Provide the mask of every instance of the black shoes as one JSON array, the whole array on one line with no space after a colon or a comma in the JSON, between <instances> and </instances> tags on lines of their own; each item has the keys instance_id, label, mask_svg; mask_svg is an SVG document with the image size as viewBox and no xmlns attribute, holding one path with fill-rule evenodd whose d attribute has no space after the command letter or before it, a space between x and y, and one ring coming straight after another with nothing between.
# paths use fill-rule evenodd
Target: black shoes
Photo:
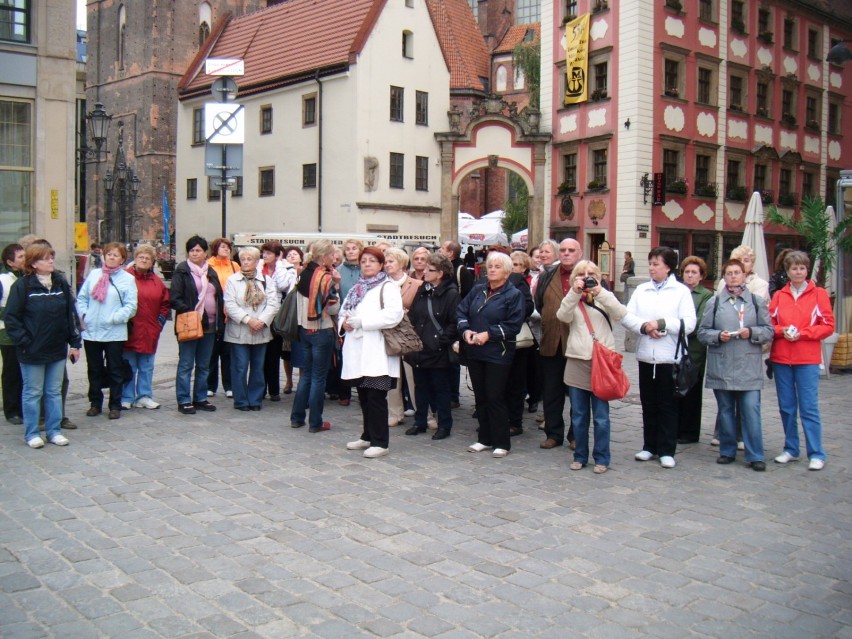
<instances>
[{"instance_id":1,"label":"black shoes","mask_svg":"<svg viewBox=\"0 0 852 639\"><path fill-rule=\"evenodd\" d=\"M187 415L191 415L196 413L196 409L194 405L190 403L182 405L178 406L179 413Z\"/></svg>"},{"instance_id":2,"label":"black shoes","mask_svg":"<svg viewBox=\"0 0 852 639\"><path fill-rule=\"evenodd\" d=\"M405 431L405 435L414 436L426 432L428 428L424 427L413 426Z\"/></svg>"},{"instance_id":3,"label":"black shoes","mask_svg":"<svg viewBox=\"0 0 852 639\"><path fill-rule=\"evenodd\" d=\"M681 445L687 444L698 443L699 439L678 438L677 443Z\"/></svg>"},{"instance_id":4,"label":"black shoes","mask_svg":"<svg viewBox=\"0 0 852 639\"><path fill-rule=\"evenodd\" d=\"M432 435L432 440L441 440L446 438L450 436L450 431L446 429L439 429Z\"/></svg>"},{"instance_id":5,"label":"black shoes","mask_svg":"<svg viewBox=\"0 0 852 639\"><path fill-rule=\"evenodd\" d=\"M716 461L717 464L729 464L734 462L736 458L725 456L719 456Z\"/></svg>"},{"instance_id":6,"label":"black shoes","mask_svg":"<svg viewBox=\"0 0 852 639\"><path fill-rule=\"evenodd\" d=\"M198 410L210 412L216 411L216 406L206 400L199 402L194 402L193 406Z\"/></svg>"},{"instance_id":7,"label":"black shoes","mask_svg":"<svg viewBox=\"0 0 852 639\"><path fill-rule=\"evenodd\" d=\"M511 437L520 436L523 432L523 428L521 427L515 426L511 426L509 430L509 433Z\"/></svg>"},{"instance_id":8,"label":"black shoes","mask_svg":"<svg viewBox=\"0 0 852 639\"><path fill-rule=\"evenodd\" d=\"M766 470L766 465L764 461L755 461L750 463L750 467L755 471L762 472Z\"/></svg>"},{"instance_id":9,"label":"black shoes","mask_svg":"<svg viewBox=\"0 0 852 639\"><path fill-rule=\"evenodd\" d=\"M531 413L536 413L538 410L538 402L529 402L528 405L528 412Z\"/></svg>"}]
</instances>

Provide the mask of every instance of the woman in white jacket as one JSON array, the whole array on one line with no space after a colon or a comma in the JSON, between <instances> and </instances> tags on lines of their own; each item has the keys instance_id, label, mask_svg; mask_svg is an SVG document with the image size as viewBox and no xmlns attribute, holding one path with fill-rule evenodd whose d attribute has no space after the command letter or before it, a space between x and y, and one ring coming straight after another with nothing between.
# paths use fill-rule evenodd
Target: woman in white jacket
<instances>
[{"instance_id":1,"label":"woman in white jacket","mask_svg":"<svg viewBox=\"0 0 852 639\"><path fill-rule=\"evenodd\" d=\"M270 326L279 308L280 298L272 278L263 276L258 269L260 253L256 247L244 247L238 252L241 270L228 278L224 291L224 305L228 318L225 328L224 341L230 345L231 378L234 404L234 408L243 411L260 411L265 387L263 368L267 344L271 338Z\"/></svg>"},{"instance_id":2,"label":"woman in white jacket","mask_svg":"<svg viewBox=\"0 0 852 639\"><path fill-rule=\"evenodd\" d=\"M589 456L588 432L590 419L594 422L594 442L593 457L595 462L594 473L599 474L607 472L611 461L609 403L592 394L591 377L591 363L593 348L593 339L586 320L587 316L597 340L604 346L612 350L615 346L611 323L621 321L628 311L612 293L601 286L602 273L593 261L582 260L576 265L571 274L571 288L563 300L556 314L558 320L571 326L566 347L566 366L563 380L568 389L571 405L571 423L575 437L574 461L570 465L570 470L579 470L587 465ZM595 281L595 286L588 286L587 277Z\"/></svg>"},{"instance_id":3,"label":"woman in white jacket","mask_svg":"<svg viewBox=\"0 0 852 639\"><path fill-rule=\"evenodd\" d=\"M376 247L365 247L359 258L361 274L357 283L351 288L342 305L338 319L341 332L345 332L343 350L341 379L356 387L364 421L363 433L360 438L347 444L348 450L364 450L363 456L371 459L388 454L389 436L387 392L396 387L400 373L400 357L386 355L382 330L396 326L403 318L403 306L399 287L389 281L383 269L385 258L384 253Z\"/></svg>"},{"instance_id":4,"label":"woman in white jacket","mask_svg":"<svg viewBox=\"0 0 852 639\"><path fill-rule=\"evenodd\" d=\"M674 468L678 429L678 404L674 395L673 367L680 324L683 320L685 335L692 332L696 324L696 315L690 289L676 280L677 254L669 247L656 247L649 252L649 272L652 280L637 287L627 305L628 315L621 321L625 328L639 334L636 357L639 362L640 401L642 406L644 442L643 449L634 456L637 461L647 461L659 456L662 468Z\"/></svg>"}]
</instances>

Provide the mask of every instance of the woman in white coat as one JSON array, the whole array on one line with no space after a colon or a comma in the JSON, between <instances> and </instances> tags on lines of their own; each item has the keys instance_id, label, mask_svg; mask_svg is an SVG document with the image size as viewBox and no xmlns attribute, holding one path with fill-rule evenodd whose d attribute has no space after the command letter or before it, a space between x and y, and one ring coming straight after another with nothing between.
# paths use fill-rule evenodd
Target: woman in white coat
<instances>
[{"instance_id":1,"label":"woman in white coat","mask_svg":"<svg viewBox=\"0 0 852 639\"><path fill-rule=\"evenodd\" d=\"M393 284L383 270L386 255L377 247L365 247L358 258L362 273L357 283L351 288L344 301L339 316L340 331L346 335L343 346L343 365L341 379L356 387L364 421L363 433L360 438L347 444L348 450L364 450L363 456L371 459L388 454L389 437L387 393L396 387L400 373L400 357L386 355L382 330L396 326L403 318L403 306L399 287Z\"/></svg>"},{"instance_id":2,"label":"woman in white coat","mask_svg":"<svg viewBox=\"0 0 852 639\"><path fill-rule=\"evenodd\" d=\"M258 268L260 253L256 247L244 247L238 252L241 270L228 278L224 291L224 306L228 317L223 340L230 345L230 363L234 408L243 411L260 411L265 388L265 382L263 369L267 344L271 339L270 326L280 306L280 297L272 278L262 275Z\"/></svg>"}]
</instances>

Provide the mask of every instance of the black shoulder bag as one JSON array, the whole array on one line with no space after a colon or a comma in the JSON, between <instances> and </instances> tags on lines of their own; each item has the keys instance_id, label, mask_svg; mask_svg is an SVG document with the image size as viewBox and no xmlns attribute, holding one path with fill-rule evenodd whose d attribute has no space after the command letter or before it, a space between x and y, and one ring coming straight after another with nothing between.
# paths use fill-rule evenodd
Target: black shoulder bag
<instances>
[{"instance_id":1,"label":"black shoulder bag","mask_svg":"<svg viewBox=\"0 0 852 639\"><path fill-rule=\"evenodd\" d=\"M685 324L683 319L681 319L675 356L675 362L673 365L672 375L674 384L674 395L677 397L684 397L697 382L699 377L700 371L699 367L693 362L688 352L688 347L685 332Z\"/></svg>"}]
</instances>

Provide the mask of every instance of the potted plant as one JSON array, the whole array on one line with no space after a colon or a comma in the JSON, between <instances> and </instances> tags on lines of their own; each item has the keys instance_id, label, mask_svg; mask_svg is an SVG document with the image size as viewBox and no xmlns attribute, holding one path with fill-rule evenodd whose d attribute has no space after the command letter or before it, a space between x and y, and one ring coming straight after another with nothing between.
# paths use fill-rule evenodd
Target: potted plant
<instances>
[{"instance_id":1,"label":"potted plant","mask_svg":"<svg viewBox=\"0 0 852 639\"><path fill-rule=\"evenodd\" d=\"M673 97L679 97L679 89L675 87L669 87L671 88L666 88L665 93L666 96Z\"/></svg>"},{"instance_id":2,"label":"potted plant","mask_svg":"<svg viewBox=\"0 0 852 639\"><path fill-rule=\"evenodd\" d=\"M567 181L564 181L557 187L556 196L563 196L576 191L576 186Z\"/></svg>"},{"instance_id":3,"label":"potted plant","mask_svg":"<svg viewBox=\"0 0 852 639\"><path fill-rule=\"evenodd\" d=\"M758 107L756 110L756 115L764 118L768 117L768 109L765 107Z\"/></svg>"},{"instance_id":4,"label":"potted plant","mask_svg":"<svg viewBox=\"0 0 852 639\"><path fill-rule=\"evenodd\" d=\"M598 191L603 190L606 186L606 182L603 180L593 179L588 183L587 187L589 191Z\"/></svg>"},{"instance_id":5,"label":"potted plant","mask_svg":"<svg viewBox=\"0 0 852 639\"><path fill-rule=\"evenodd\" d=\"M773 44L773 31L763 31L759 33L758 38L766 44Z\"/></svg>"},{"instance_id":6,"label":"potted plant","mask_svg":"<svg viewBox=\"0 0 852 639\"><path fill-rule=\"evenodd\" d=\"M680 0L666 0L665 5L668 8L678 12L682 11L682 5Z\"/></svg>"},{"instance_id":7,"label":"potted plant","mask_svg":"<svg viewBox=\"0 0 852 639\"><path fill-rule=\"evenodd\" d=\"M809 129L816 131L819 131L820 129L819 123L815 120L811 119L813 120L808 120L805 126Z\"/></svg>"},{"instance_id":8,"label":"potted plant","mask_svg":"<svg viewBox=\"0 0 852 639\"><path fill-rule=\"evenodd\" d=\"M787 206L785 207L795 206L797 203L797 199L795 194L789 193L783 193L779 194L778 201L779 206Z\"/></svg>"},{"instance_id":9,"label":"potted plant","mask_svg":"<svg viewBox=\"0 0 852 639\"><path fill-rule=\"evenodd\" d=\"M666 185L666 189L667 193L677 194L681 194L685 195L687 192L687 185L685 180L681 179L677 179Z\"/></svg>"},{"instance_id":10,"label":"potted plant","mask_svg":"<svg viewBox=\"0 0 852 639\"><path fill-rule=\"evenodd\" d=\"M745 34L745 25L742 19L738 18L733 18L731 21L731 29L736 32L741 34Z\"/></svg>"},{"instance_id":11,"label":"potted plant","mask_svg":"<svg viewBox=\"0 0 852 639\"><path fill-rule=\"evenodd\" d=\"M694 191L694 195L701 197L708 197L717 198L717 189L715 183L707 183L705 184L696 184Z\"/></svg>"},{"instance_id":12,"label":"potted plant","mask_svg":"<svg viewBox=\"0 0 852 639\"><path fill-rule=\"evenodd\" d=\"M592 91L591 96L591 100L598 101L602 99L607 97L607 93L606 89L599 88Z\"/></svg>"},{"instance_id":13,"label":"potted plant","mask_svg":"<svg viewBox=\"0 0 852 639\"><path fill-rule=\"evenodd\" d=\"M726 199L733 201L745 201L747 196L746 188L743 186L734 186L729 188L726 194Z\"/></svg>"},{"instance_id":14,"label":"potted plant","mask_svg":"<svg viewBox=\"0 0 852 639\"><path fill-rule=\"evenodd\" d=\"M781 123L789 127L796 127L796 120L795 116L789 113L783 113L781 119Z\"/></svg>"}]
</instances>

